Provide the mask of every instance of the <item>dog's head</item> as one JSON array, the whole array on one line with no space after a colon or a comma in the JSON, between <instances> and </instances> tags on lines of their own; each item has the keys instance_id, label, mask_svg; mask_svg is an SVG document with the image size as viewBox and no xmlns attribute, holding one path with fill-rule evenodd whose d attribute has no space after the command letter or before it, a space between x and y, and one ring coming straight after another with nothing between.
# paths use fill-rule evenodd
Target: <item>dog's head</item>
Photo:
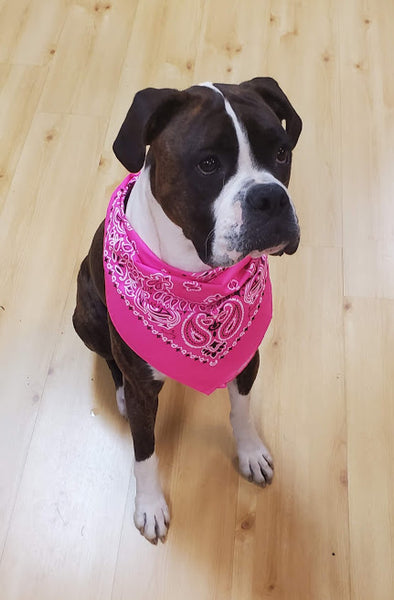
<instances>
[{"instance_id":1,"label":"dog's head","mask_svg":"<svg viewBox=\"0 0 394 600\"><path fill-rule=\"evenodd\" d=\"M206 84L192 87L184 91L148 88L137 93L112 148L116 156L129 171L137 172L144 166L150 169L151 192L168 217L182 229L185 236L192 241L201 260L212 266L230 266L248 255L294 253L298 247L300 234L297 216L287 190L290 175L292 151L297 142L302 126L301 120L276 82L270 78L256 78L238 85ZM146 156L146 146L150 147Z\"/></svg>"}]
</instances>

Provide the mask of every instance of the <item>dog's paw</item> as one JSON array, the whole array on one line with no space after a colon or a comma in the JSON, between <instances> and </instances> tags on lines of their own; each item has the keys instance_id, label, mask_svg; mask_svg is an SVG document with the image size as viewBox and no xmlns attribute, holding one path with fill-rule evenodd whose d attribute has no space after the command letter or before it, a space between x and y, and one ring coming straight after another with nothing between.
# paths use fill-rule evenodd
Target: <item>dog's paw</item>
<instances>
[{"instance_id":1,"label":"dog's paw","mask_svg":"<svg viewBox=\"0 0 394 600\"><path fill-rule=\"evenodd\" d=\"M170 516L168 507L164 497L161 493L159 495L143 494L136 497L135 506L134 521L135 525L142 535L150 542L156 545L159 539L164 542L167 534L170 521Z\"/></svg>"},{"instance_id":2,"label":"dog's paw","mask_svg":"<svg viewBox=\"0 0 394 600\"><path fill-rule=\"evenodd\" d=\"M116 389L116 398L118 409L121 415L122 416L126 419L128 418L125 400L124 386L122 386Z\"/></svg>"},{"instance_id":3,"label":"dog's paw","mask_svg":"<svg viewBox=\"0 0 394 600\"><path fill-rule=\"evenodd\" d=\"M254 438L256 439L243 441L238 444L239 469L243 476L254 482L263 486L264 487L272 482L274 471L273 460L268 450L258 437Z\"/></svg>"}]
</instances>

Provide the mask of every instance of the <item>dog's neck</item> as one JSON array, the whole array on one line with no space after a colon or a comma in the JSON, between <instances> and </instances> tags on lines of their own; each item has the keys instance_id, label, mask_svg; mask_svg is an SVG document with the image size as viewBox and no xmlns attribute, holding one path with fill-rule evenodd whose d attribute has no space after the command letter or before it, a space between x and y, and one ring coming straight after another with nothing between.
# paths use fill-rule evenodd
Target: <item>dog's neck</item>
<instances>
[{"instance_id":1,"label":"dog's neck","mask_svg":"<svg viewBox=\"0 0 394 600\"><path fill-rule=\"evenodd\" d=\"M153 195L151 190L149 172L149 167L145 167L132 188L127 204L125 213L128 220L139 236L156 255L167 264L185 271L196 272L204 271L210 268L201 261L192 242L185 237L181 228L169 219Z\"/></svg>"}]
</instances>

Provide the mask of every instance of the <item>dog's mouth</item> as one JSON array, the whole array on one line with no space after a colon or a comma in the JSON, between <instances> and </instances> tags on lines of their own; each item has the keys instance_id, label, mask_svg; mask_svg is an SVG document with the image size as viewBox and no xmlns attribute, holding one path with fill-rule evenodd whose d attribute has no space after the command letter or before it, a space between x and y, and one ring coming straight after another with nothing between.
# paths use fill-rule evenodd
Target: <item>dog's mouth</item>
<instances>
[{"instance_id":1,"label":"dog's mouth","mask_svg":"<svg viewBox=\"0 0 394 600\"><path fill-rule=\"evenodd\" d=\"M299 231L297 235L286 241L273 240L273 244L269 246L265 246L261 249L256 249L256 245L249 244L244 246L242 249L235 249L227 251L217 256L204 261L207 264L212 268L221 267L228 267L234 265L248 256L254 259L260 258L264 255L277 256L282 256L283 254L292 255L297 251L300 240Z\"/></svg>"},{"instance_id":2,"label":"dog's mouth","mask_svg":"<svg viewBox=\"0 0 394 600\"><path fill-rule=\"evenodd\" d=\"M298 248L299 244L299 238L291 242L284 242L275 246L270 247L265 249L261 251L253 251L249 254L253 258L258 258L262 256L262 255L281 256L284 254L291 255L295 253Z\"/></svg>"},{"instance_id":3,"label":"dog's mouth","mask_svg":"<svg viewBox=\"0 0 394 600\"><path fill-rule=\"evenodd\" d=\"M276 246L270 247L265 249L261 251L252 251L249 255L253 258L259 258L264 255L278 256L282 256L285 252L286 243L285 245L284 243Z\"/></svg>"},{"instance_id":4,"label":"dog's mouth","mask_svg":"<svg viewBox=\"0 0 394 600\"><path fill-rule=\"evenodd\" d=\"M267 253L274 256L281 256L284 254L290 255L294 254L297 250L299 245L299 239L294 242L286 243L283 247L275 248L271 251Z\"/></svg>"}]
</instances>

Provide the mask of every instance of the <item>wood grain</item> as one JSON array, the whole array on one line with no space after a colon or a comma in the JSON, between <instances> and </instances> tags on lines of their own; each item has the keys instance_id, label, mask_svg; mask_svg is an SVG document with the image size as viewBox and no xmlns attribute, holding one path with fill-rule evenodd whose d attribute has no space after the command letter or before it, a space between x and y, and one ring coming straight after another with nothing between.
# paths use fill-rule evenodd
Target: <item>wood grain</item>
<instances>
[{"instance_id":1,"label":"wood grain","mask_svg":"<svg viewBox=\"0 0 394 600\"><path fill-rule=\"evenodd\" d=\"M394 5L373 0L260 1L158 0L0 0L0 587L2 600L64 599L143 600L147 598L205 600L390 600L394 597L393 462L394 259L393 148L394 81L392 75ZM132 520L135 483L132 471L132 445L126 422L118 415L111 380L105 364L83 346L71 327L78 266L104 213L109 195L124 174L110 147L136 90L148 86L183 88L205 80L239 82L261 74L276 77L303 118L304 130L294 154L291 193L301 221L302 243L296 256L270 260L274 291L274 319L262 347L262 366L253 395L253 416L275 458L276 474L271 489L258 489L238 475L228 416L229 404L224 390L206 397L169 380L162 391L157 426L157 441L161 478L173 518L167 543L153 548L137 533Z\"/></svg>"}]
</instances>

